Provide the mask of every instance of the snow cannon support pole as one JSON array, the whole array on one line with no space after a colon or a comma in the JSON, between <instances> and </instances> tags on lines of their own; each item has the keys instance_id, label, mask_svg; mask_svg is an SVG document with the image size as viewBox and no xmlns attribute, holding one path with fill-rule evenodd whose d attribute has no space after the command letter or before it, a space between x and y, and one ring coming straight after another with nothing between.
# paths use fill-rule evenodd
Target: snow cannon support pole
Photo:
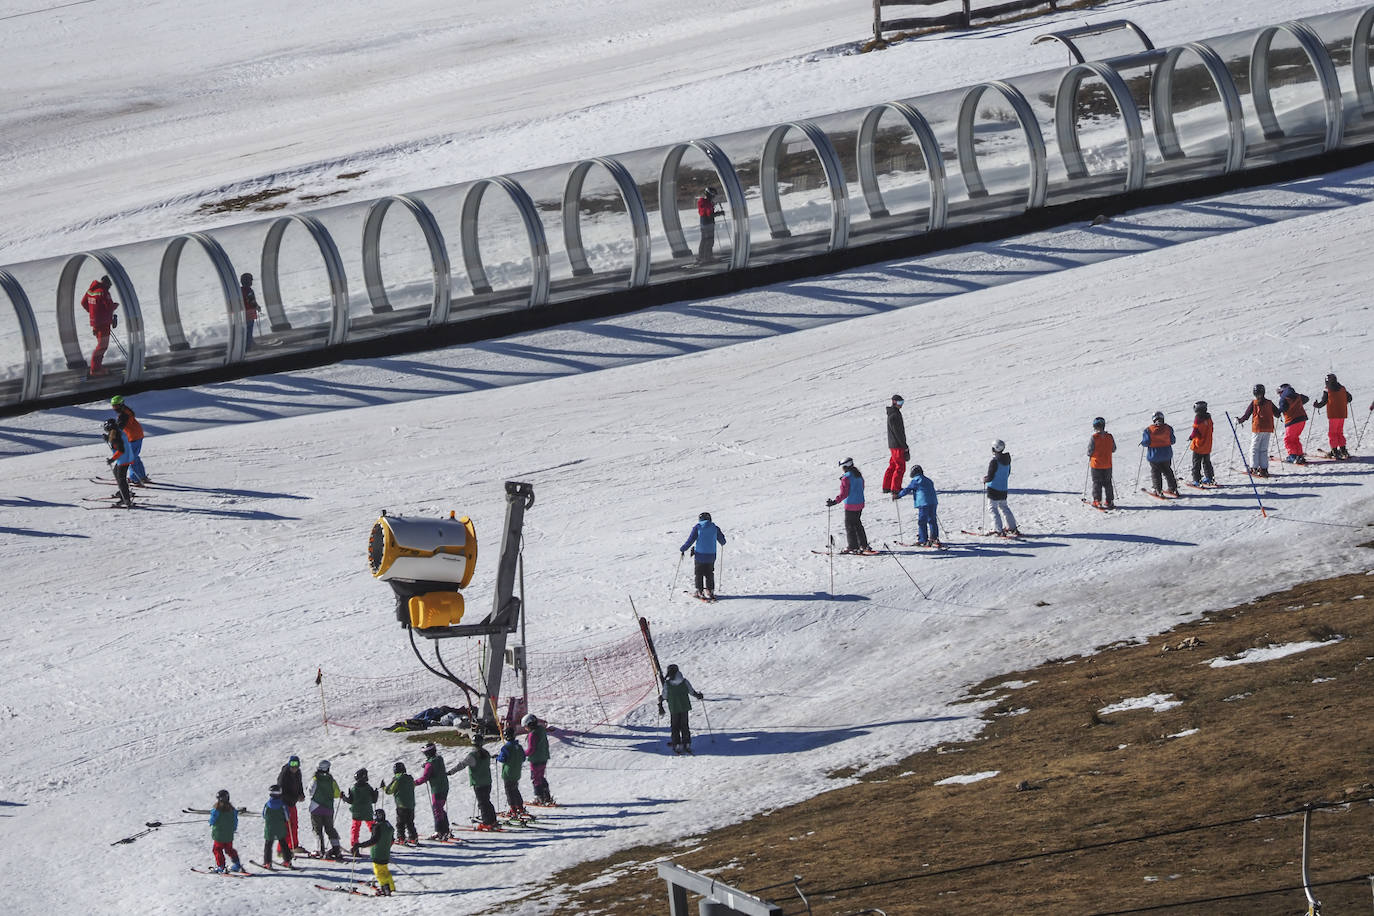
<instances>
[{"instance_id":1,"label":"snow cannon support pole","mask_svg":"<svg viewBox=\"0 0 1374 916\"><path fill-rule=\"evenodd\" d=\"M487 620L498 630L489 634L486 644L486 662L483 666L486 702L482 714L482 727L487 733L500 734L501 723L496 705L500 692L507 638L519 628L523 617L523 594L518 597L514 595L517 571L521 571L523 519L526 510L534 504L534 492L531 484L507 480L505 487L507 510L498 563L492 611Z\"/></svg>"},{"instance_id":2,"label":"snow cannon support pole","mask_svg":"<svg viewBox=\"0 0 1374 916\"><path fill-rule=\"evenodd\" d=\"M930 596L919 585L892 551L888 544L884 542L883 547L888 554L899 566L903 572L916 588L925 600L929 600Z\"/></svg>"},{"instance_id":3,"label":"snow cannon support pole","mask_svg":"<svg viewBox=\"0 0 1374 916\"><path fill-rule=\"evenodd\" d=\"M1262 517L1267 517L1267 512L1262 502L1253 474L1247 474L1259 506ZM1234 422L1228 412L1225 414L1232 432L1238 450L1241 449L1238 433Z\"/></svg>"}]
</instances>

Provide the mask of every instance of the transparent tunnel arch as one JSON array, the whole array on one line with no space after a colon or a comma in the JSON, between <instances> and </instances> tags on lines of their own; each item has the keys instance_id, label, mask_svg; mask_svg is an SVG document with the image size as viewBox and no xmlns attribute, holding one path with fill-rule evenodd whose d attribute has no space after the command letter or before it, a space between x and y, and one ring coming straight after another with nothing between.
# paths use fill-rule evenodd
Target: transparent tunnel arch
<instances>
[{"instance_id":1,"label":"transparent tunnel arch","mask_svg":"<svg viewBox=\"0 0 1374 916\"><path fill-rule=\"evenodd\" d=\"M9 299L14 310L20 331L24 354L24 368L17 394L17 400L21 402L35 399L40 395L42 384L42 362L41 339L36 318L29 300L22 286L16 278L6 270L0 270L0 289Z\"/></svg>"},{"instance_id":2,"label":"transparent tunnel arch","mask_svg":"<svg viewBox=\"0 0 1374 916\"><path fill-rule=\"evenodd\" d=\"M123 382L134 383L142 378L146 348L144 323L136 292L120 261L106 251L91 251L70 256L64 263L59 276L56 297L56 314L59 336L67 368L73 370L83 369L88 364L77 334L90 325L77 320L80 296L85 294L75 288L81 267L87 259L94 260L112 280L112 296L119 305L119 325L114 333L123 333L127 355L123 375Z\"/></svg>"},{"instance_id":3,"label":"transparent tunnel arch","mask_svg":"<svg viewBox=\"0 0 1374 916\"><path fill-rule=\"evenodd\" d=\"M565 248L571 264L573 276L586 276L593 273L585 252L581 229L581 197L587 175L593 167L600 166L605 169L615 183L626 208L630 221L634 255L628 285L633 288L645 285L649 279L651 247L647 210L634 178L622 163L611 157L599 157L579 162L570 169L564 188L562 202L562 219Z\"/></svg>"},{"instance_id":4,"label":"transparent tunnel arch","mask_svg":"<svg viewBox=\"0 0 1374 916\"><path fill-rule=\"evenodd\" d=\"M1247 147L1244 114L1240 94L1226 64L1215 50L1202 43L1192 42L1168 48L1160 61L1151 84L1151 114L1156 142L1164 159L1169 160L1185 159L1186 155L1179 140L1173 103L1174 80L1180 58L1190 51L1197 56L1208 73L1221 101L1225 117L1228 141L1224 172L1229 173L1242 169Z\"/></svg>"},{"instance_id":5,"label":"transparent tunnel arch","mask_svg":"<svg viewBox=\"0 0 1374 916\"><path fill-rule=\"evenodd\" d=\"M1325 124L1324 151L1334 150L1340 145L1344 131L1344 120L1340 84L1334 65L1320 37L1306 24L1295 20L1262 29L1256 37L1250 56L1250 79L1252 100L1266 140L1285 137L1275 112L1269 81L1269 59L1274 37L1281 32L1292 36L1305 53L1317 75L1324 102Z\"/></svg>"},{"instance_id":6,"label":"transparent tunnel arch","mask_svg":"<svg viewBox=\"0 0 1374 916\"><path fill-rule=\"evenodd\" d=\"M676 203L679 184L679 169L684 156L691 148L701 152L706 158L719 179L729 207L732 243L729 269L741 269L748 265L750 254L749 216L747 201L738 173L729 157L713 140L698 139L677 144L668 150L660 170L659 195L659 207L662 224L674 258L688 257L693 253L686 240Z\"/></svg>"},{"instance_id":7,"label":"transparent tunnel arch","mask_svg":"<svg viewBox=\"0 0 1374 916\"><path fill-rule=\"evenodd\" d=\"M290 226L298 225L305 229L317 247L325 266L331 293L331 315L324 346L335 346L343 343L347 338L349 326L349 303L346 276L337 246L329 233L317 218L307 215L290 215L273 221L264 240L262 255L262 284L264 303L273 332L292 329L282 302L280 279L280 255L283 236Z\"/></svg>"},{"instance_id":8,"label":"transparent tunnel arch","mask_svg":"<svg viewBox=\"0 0 1374 916\"><path fill-rule=\"evenodd\" d=\"M1029 103L1019 89L1004 81L991 81L971 87L966 91L960 103L957 121L957 150L961 173L969 198L987 197L988 192L982 177L974 142L974 128L978 105L984 94L990 91L997 93L1012 107L1026 141L1028 156L1028 186L1025 209L1030 210L1042 207L1046 200L1048 188L1048 171L1046 145L1039 124Z\"/></svg>"},{"instance_id":9,"label":"transparent tunnel arch","mask_svg":"<svg viewBox=\"0 0 1374 916\"><path fill-rule=\"evenodd\" d=\"M856 155L860 184L870 218L881 218L889 215L878 181L875 160L875 141L879 124L886 113L891 112L899 116L916 137L925 161L930 195L925 231L929 232L944 229L947 220L948 204L945 169L940 145L928 121L917 109L905 102L895 101L874 106L866 114L858 131Z\"/></svg>"},{"instance_id":10,"label":"transparent tunnel arch","mask_svg":"<svg viewBox=\"0 0 1374 916\"><path fill-rule=\"evenodd\" d=\"M1374 6L1370 6L1359 18L1352 37L1352 67L1357 99L1361 113L1367 116L1374 113L1374 81L1371 77L1371 49L1370 44L1374 37Z\"/></svg>"},{"instance_id":11,"label":"transparent tunnel arch","mask_svg":"<svg viewBox=\"0 0 1374 916\"><path fill-rule=\"evenodd\" d=\"M505 192L518 211L529 243L532 277L528 306L535 307L547 304L550 290L549 252L544 227L532 198L518 182L506 176L479 179L467 190L461 207L460 235L465 267L474 294L487 294L492 292L483 263L477 236L478 220L482 200L489 187L497 187Z\"/></svg>"},{"instance_id":12,"label":"transparent tunnel arch","mask_svg":"<svg viewBox=\"0 0 1374 916\"><path fill-rule=\"evenodd\" d=\"M1142 123L1139 110L1124 80L1116 69L1099 61L1078 63L1067 70L1061 79L1055 96L1055 126L1059 151L1068 176L1072 180L1089 178L1089 172L1082 153L1077 124L1077 96L1084 80L1091 76L1100 77L1112 96L1126 131L1128 152L1124 191L1131 192L1144 188L1146 167L1145 146Z\"/></svg>"},{"instance_id":13,"label":"transparent tunnel arch","mask_svg":"<svg viewBox=\"0 0 1374 916\"><path fill-rule=\"evenodd\" d=\"M362 239L362 259L364 278L371 310L375 315L393 311L382 273L380 243L384 221L393 206L399 206L413 217L423 236L430 256L434 293L427 322L428 327L447 323L451 309L452 297L451 266L444 237L439 222L428 206L410 195L396 195L377 200L368 209L364 223Z\"/></svg>"},{"instance_id":14,"label":"transparent tunnel arch","mask_svg":"<svg viewBox=\"0 0 1374 916\"><path fill-rule=\"evenodd\" d=\"M812 122L803 120L776 126L768 135L762 150L760 162L760 181L762 201L771 236L775 239L791 237L781 206L778 172L783 140L790 131L795 130L804 135L820 159L830 194L831 216L828 250L842 250L848 243L849 225L848 194L842 166L834 146L825 132Z\"/></svg>"},{"instance_id":15,"label":"transparent tunnel arch","mask_svg":"<svg viewBox=\"0 0 1374 916\"><path fill-rule=\"evenodd\" d=\"M220 285L225 307L225 316L229 334L225 349L224 364L230 364L242 361L246 345L246 316L240 288L234 266L220 244L212 237L203 233L194 233L173 238L167 245L162 256L159 273L159 297L163 324L170 348L174 352L190 350L180 314L178 287L178 275L182 253L188 243L194 242L209 259Z\"/></svg>"}]
</instances>

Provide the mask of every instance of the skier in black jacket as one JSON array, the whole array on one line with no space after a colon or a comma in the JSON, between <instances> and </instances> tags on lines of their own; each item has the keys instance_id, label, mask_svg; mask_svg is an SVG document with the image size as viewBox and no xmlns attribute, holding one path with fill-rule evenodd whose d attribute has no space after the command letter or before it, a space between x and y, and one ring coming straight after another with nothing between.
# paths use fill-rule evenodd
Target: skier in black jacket
<instances>
[{"instance_id":1,"label":"skier in black jacket","mask_svg":"<svg viewBox=\"0 0 1374 916\"><path fill-rule=\"evenodd\" d=\"M893 395L891 403L886 409L888 446L890 450L890 462L883 479L883 494L895 493L903 488L906 464L910 459L910 453L905 431L904 422L901 412L904 400L900 395Z\"/></svg>"},{"instance_id":2,"label":"skier in black jacket","mask_svg":"<svg viewBox=\"0 0 1374 916\"><path fill-rule=\"evenodd\" d=\"M306 798L298 755L291 755L279 773L277 784L281 789L281 799L286 811L288 828L288 844L293 852L302 853L307 851L299 844L298 831L297 804Z\"/></svg>"}]
</instances>

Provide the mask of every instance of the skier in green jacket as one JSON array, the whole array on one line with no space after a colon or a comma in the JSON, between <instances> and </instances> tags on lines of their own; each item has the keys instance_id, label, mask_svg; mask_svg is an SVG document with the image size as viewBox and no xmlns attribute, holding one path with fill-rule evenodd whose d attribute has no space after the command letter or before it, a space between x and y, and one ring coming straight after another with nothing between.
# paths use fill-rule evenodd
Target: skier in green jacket
<instances>
[{"instance_id":1,"label":"skier in green jacket","mask_svg":"<svg viewBox=\"0 0 1374 916\"><path fill-rule=\"evenodd\" d=\"M216 863L214 871L222 873L226 871L243 872L238 853L234 848L233 841L238 822L238 812L231 802L228 790L221 789L217 792L216 801L210 813L209 819L213 843L212 850ZM233 866L226 869L226 853Z\"/></svg>"},{"instance_id":2,"label":"skier in green jacket","mask_svg":"<svg viewBox=\"0 0 1374 916\"><path fill-rule=\"evenodd\" d=\"M370 831L372 827L371 821L379 794L370 784L368 771L364 767L355 773L355 783L348 792L342 793L342 798L349 803L352 820L350 839L352 854L356 857L358 853L361 824L367 823Z\"/></svg>"},{"instance_id":3,"label":"skier in green jacket","mask_svg":"<svg viewBox=\"0 0 1374 916\"><path fill-rule=\"evenodd\" d=\"M397 761L393 767L393 779L385 786L385 793L395 797L396 813L395 836L400 843L411 845L418 845L418 837L415 825L415 782L413 777L409 775L403 762Z\"/></svg>"},{"instance_id":4,"label":"skier in green jacket","mask_svg":"<svg viewBox=\"0 0 1374 916\"><path fill-rule=\"evenodd\" d=\"M526 715L522 721L523 726L528 730L527 741L525 749L530 768L530 776L537 804L553 806L555 803L544 772L550 758L550 749L547 732L547 723L531 713Z\"/></svg>"},{"instance_id":5,"label":"skier in green jacket","mask_svg":"<svg viewBox=\"0 0 1374 916\"><path fill-rule=\"evenodd\" d=\"M491 801L491 756L484 746L484 737L478 732L472 736L473 749L463 760L448 772L450 776L462 769L468 769L470 786L473 790L479 808L480 818L479 829L494 830L497 825L497 817Z\"/></svg>"},{"instance_id":6,"label":"skier in green jacket","mask_svg":"<svg viewBox=\"0 0 1374 916\"><path fill-rule=\"evenodd\" d=\"M519 783L526 755L524 750L516 738L516 729L512 726L506 728L504 735L505 741L498 753L497 759L501 764L501 774L509 809L509 817L525 819L530 817L524 806L523 800L519 787Z\"/></svg>"},{"instance_id":7,"label":"skier in green jacket","mask_svg":"<svg viewBox=\"0 0 1374 916\"><path fill-rule=\"evenodd\" d=\"M667 669L660 698L660 715L662 711L662 704L666 701L670 716L671 728L671 738L670 743L676 754L691 753L691 734L689 724L689 713L692 707L690 696L704 701L704 696L693 688L690 682L682 674L676 664L670 664Z\"/></svg>"},{"instance_id":8,"label":"skier in green jacket","mask_svg":"<svg viewBox=\"0 0 1374 916\"><path fill-rule=\"evenodd\" d=\"M271 870L273 861L272 845L276 840L283 867L291 868L292 850L289 840L289 824L287 810L280 785L274 784L269 788L269 798L262 811L264 826L264 848L262 864L265 869Z\"/></svg>"},{"instance_id":9,"label":"skier in green jacket","mask_svg":"<svg viewBox=\"0 0 1374 916\"><path fill-rule=\"evenodd\" d=\"M342 795L337 783L330 774L330 760L321 760L309 787L308 794L312 827L317 838L319 858L342 859L339 836L334 825L335 800ZM325 851L324 839L325 835L329 836L331 843L329 850Z\"/></svg>"},{"instance_id":10,"label":"skier in green jacket","mask_svg":"<svg viewBox=\"0 0 1374 916\"><path fill-rule=\"evenodd\" d=\"M390 896L395 889L395 883L388 866L395 833L391 824L387 822L384 809L378 807L372 814L370 825L371 836L359 845L363 847L370 847L371 860L375 878L378 886L377 896Z\"/></svg>"},{"instance_id":11,"label":"skier in green jacket","mask_svg":"<svg viewBox=\"0 0 1374 916\"><path fill-rule=\"evenodd\" d=\"M415 785L428 785L431 798L431 805L435 828L435 833L429 838L443 840L451 838L451 830L446 810L446 802L449 786L445 764L434 743L430 742L421 749L426 759L420 776L414 780Z\"/></svg>"}]
</instances>

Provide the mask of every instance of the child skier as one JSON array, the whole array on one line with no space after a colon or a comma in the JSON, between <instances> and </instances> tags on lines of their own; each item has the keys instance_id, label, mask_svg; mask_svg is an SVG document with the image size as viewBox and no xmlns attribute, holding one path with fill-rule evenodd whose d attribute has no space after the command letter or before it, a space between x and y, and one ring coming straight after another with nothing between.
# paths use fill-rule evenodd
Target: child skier
<instances>
[{"instance_id":1,"label":"child skier","mask_svg":"<svg viewBox=\"0 0 1374 916\"><path fill-rule=\"evenodd\" d=\"M464 759L447 773L451 775L462 769L468 769L469 782L474 793L480 814L479 829L491 830L497 827L497 817L491 801L491 787L492 779L490 762L491 756L484 746L484 738L479 732L472 735L472 749Z\"/></svg>"},{"instance_id":2,"label":"child skier","mask_svg":"<svg viewBox=\"0 0 1374 916\"><path fill-rule=\"evenodd\" d=\"M1326 376L1323 392L1313 406L1326 409L1328 420L1328 437L1330 448L1330 457L1339 460L1349 459L1344 429L1353 397L1339 382L1334 373Z\"/></svg>"},{"instance_id":3,"label":"child skier","mask_svg":"<svg viewBox=\"0 0 1374 916\"><path fill-rule=\"evenodd\" d=\"M530 713L523 718L522 724L528 731L526 749L527 760L530 764L530 776L537 804L550 805L555 804L544 772L550 757L550 750L547 732L547 723L537 718L534 714Z\"/></svg>"},{"instance_id":4,"label":"child skier","mask_svg":"<svg viewBox=\"0 0 1374 916\"><path fill-rule=\"evenodd\" d=\"M109 401L116 414L116 422L130 446L132 461L129 474L130 483L141 486L152 482L141 459L141 449L146 435L134 412L121 395L115 395Z\"/></svg>"},{"instance_id":5,"label":"child skier","mask_svg":"<svg viewBox=\"0 0 1374 916\"><path fill-rule=\"evenodd\" d=\"M330 761L321 759L309 788L311 824L318 841L318 858L342 859L339 837L334 825L334 801L342 795L337 783L330 774ZM326 853L324 842L325 834L330 838L331 845Z\"/></svg>"},{"instance_id":6,"label":"child skier","mask_svg":"<svg viewBox=\"0 0 1374 916\"><path fill-rule=\"evenodd\" d=\"M1113 466L1113 454L1116 449L1116 444L1113 436L1105 431L1105 418L1097 417L1092 422L1093 432L1087 448L1087 454L1089 458L1092 488L1092 505L1097 508L1114 509Z\"/></svg>"},{"instance_id":7,"label":"child skier","mask_svg":"<svg viewBox=\"0 0 1374 916\"><path fill-rule=\"evenodd\" d=\"M430 742L421 749L426 759L420 776L414 780L416 786L425 785L429 787L435 832L429 839L445 840L451 838L451 829L446 810L446 802L449 786L445 764L434 743Z\"/></svg>"},{"instance_id":8,"label":"child skier","mask_svg":"<svg viewBox=\"0 0 1374 916\"><path fill-rule=\"evenodd\" d=\"M886 410L887 420L887 437L890 454L890 462L883 479L883 493L894 493L901 488L906 465L910 458L910 453L905 431L901 409L904 403L902 396L894 394Z\"/></svg>"},{"instance_id":9,"label":"child skier","mask_svg":"<svg viewBox=\"0 0 1374 916\"><path fill-rule=\"evenodd\" d=\"M1008 537L1019 537L1020 533L1015 519L1007 504L1008 486L1011 464L1011 455L1007 452L1003 440L997 439L991 446L993 455L984 478L987 498L991 509L993 528L998 534Z\"/></svg>"},{"instance_id":10,"label":"child skier","mask_svg":"<svg viewBox=\"0 0 1374 916\"><path fill-rule=\"evenodd\" d=\"M393 778L385 789L387 795L395 796L396 813L395 836L397 841L411 845L418 845L418 837L415 825L415 779L407 773L404 763L397 761L393 767Z\"/></svg>"},{"instance_id":11,"label":"child skier","mask_svg":"<svg viewBox=\"0 0 1374 916\"><path fill-rule=\"evenodd\" d=\"M1166 423L1163 412L1157 411L1153 414L1151 425L1143 430L1140 445L1146 448L1146 459L1150 465L1154 496L1178 496L1177 483L1172 468L1173 451L1171 446L1177 441L1172 427ZM1161 485L1167 482L1167 488Z\"/></svg>"},{"instance_id":12,"label":"child skier","mask_svg":"<svg viewBox=\"0 0 1374 916\"><path fill-rule=\"evenodd\" d=\"M726 539L721 529L714 525L709 512L701 512L697 523L690 532L679 552L684 554L692 547L694 560L695 586L694 597L710 601L715 601L715 587L714 568L717 554L717 545L725 545Z\"/></svg>"},{"instance_id":13,"label":"child skier","mask_svg":"<svg viewBox=\"0 0 1374 916\"><path fill-rule=\"evenodd\" d=\"M306 853L305 849L301 846L299 836L297 804L306 798L301 771L299 756L291 755L281 769L278 776L277 784L281 789L281 797L287 820L288 843L293 853Z\"/></svg>"},{"instance_id":14,"label":"child skier","mask_svg":"<svg viewBox=\"0 0 1374 916\"><path fill-rule=\"evenodd\" d=\"M259 315L259 305L253 287L253 274L245 272L240 276L241 292L245 313L246 327L246 336L245 351L251 351L253 347L254 328Z\"/></svg>"},{"instance_id":15,"label":"child skier","mask_svg":"<svg viewBox=\"0 0 1374 916\"><path fill-rule=\"evenodd\" d=\"M395 890L394 879L389 870L389 858L396 834L391 824L387 823L385 810L379 807L372 812L372 818L369 822L370 835L368 839L357 846L361 848L370 848L370 855L375 879L378 887L377 896L390 896Z\"/></svg>"},{"instance_id":16,"label":"child skier","mask_svg":"<svg viewBox=\"0 0 1374 916\"><path fill-rule=\"evenodd\" d=\"M937 516L938 500L936 489L932 480L925 476L920 465L912 466L910 482L891 496L894 501L910 493L917 512L918 536L917 546L928 546L939 548L943 546L939 540L939 532Z\"/></svg>"},{"instance_id":17,"label":"child skier","mask_svg":"<svg viewBox=\"0 0 1374 916\"><path fill-rule=\"evenodd\" d=\"M362 824L367 823L370 831L372 827L371 819L378 799L378 792L370 785L368 771L363 767L356 772L354 784L349 791L342 793L343 800L349 803L352 820L350 835L350 844L353 857L358 855L360 830Z\"/></svg>"},{"instance_id":18,"label":"child skier","mask_svg":"<svg viewBox=\"0 0 1374 916\"><path fill-rule=\"evenodd\" d=\"M262 811L264 826L264 838L263 867L269 870L273 868L273 842L276 841L283 867L291 868L292 850L289 841L288 821L283 796L283 791L280 785L274 784L269 789L269 798Z\"/></svg>"},{"instance_id":19,"label":"child skier","mask_svg":"<svg viewBox=\"0 0 1374 916\"><path fill-rule=\"evenodd\" d=\"M504 786L510 816L514 818L526 818L530 816L526 810L519 787L519 783L526 755L524 750L516 739L515 727L507 727L504 733L505 742L498 752L497 759L501 764L501 775Z\"/></svg>"},{"instance_id":20,"label":"child skier","mask_svg":"<svg viewBox=\"0 0 1374 916\"><path fill-rule=\"evenodd\" d=\"M1266 391L1264 384L1256 384L1253 389L1253 399L1246 409L1237 419L1236 423L1242 423L1247 419L1251 420L1251 453L1247 471L1254 476L1264 478L1268 477L1270 439L1275 429L1275 417L1278 411L1275 404L1265 397Z\"/></svg>"},{"instance_id":21,"label":"child skier","mask_svg":"<svg viewBox=\"0 0 1374 916\"><path fill-rule=\"evenodd\" d=\"M839 463L844 473L841 479L839 494L826 502L827 508L843 502L845 511L845 526L847 546L841 553L851 554L872 551L867 539L861 518L864 505L864 479L851 458L846 458Z\"/></svg>"},{"instance_id":22,"label":"child skier","mask_svg":"<svg viewBox=\"0 0 1374 916\"><path fill-rule=\"evenodd\" d=\"M1191 481L1194 486L1210 486L1214 484L1214 471L1210 457L1212 449L1214 424L1208 409L1207 402L1199 400L1194 405L1195 417L1188 441L1192 456Z\"/></svg>"},{"instance_id":23,"label":"child skier","mask_svg":"<svg viewBox=\"0 0 1374 916\"><path fill-rule=\"evenodd\" d=\"M221 873L228 871L238 873L244 871L233 845L233 839L238 825L238 812L231 802L228 790L218 790L215 803L209 815L213 845L212 849L216 864L214 871ZM226 870L226 854L233 864Z\"/></svg>"},{"instance_id":24,"label":"child skier","mask_svg":"<svg viewBox=\"0 0 1374 916\"><path fill-rule=\"evenodd\" d=\"M106 459L108 465L112 466L118 489L116 506L122 508L133 508L132 496L129 486L129 469L133 461L132 454L127 442L115 419L108 419L103 423L104 437L112 452L112 456Z\"/></svg>"},{"instance_id":25,"label":"child skier","mask_svg":"<svg viewBox=\"0 0 1374 916\"><path fill-rule=\"evenodd\" d=\"M1311 399L1307 396L1300 394L1287 383L1282 383L1278 391L1280 400L1275 411L1283 416L1285 429L1284 433L1285 463L1307 464L1301 438L1308 419L1304 406Z\"/></svg>"},{"instance_id":26,"label":"child skier","mask_svg":"<svg viewBox=\"0 0 1374 916\"><path fill-rule=\"evenodd\" d=\"M691 753L691 735L689 721L689 714L692 707L690 697L695 697L699 700L704 700L703 694L694 690L690 682L682 674L676 664L669 664L665 675L660 698L660 714L662 714L662 704L666 701L670 716L671 732L670 744L676 754Z\"/></svg>"}]
</instances>

